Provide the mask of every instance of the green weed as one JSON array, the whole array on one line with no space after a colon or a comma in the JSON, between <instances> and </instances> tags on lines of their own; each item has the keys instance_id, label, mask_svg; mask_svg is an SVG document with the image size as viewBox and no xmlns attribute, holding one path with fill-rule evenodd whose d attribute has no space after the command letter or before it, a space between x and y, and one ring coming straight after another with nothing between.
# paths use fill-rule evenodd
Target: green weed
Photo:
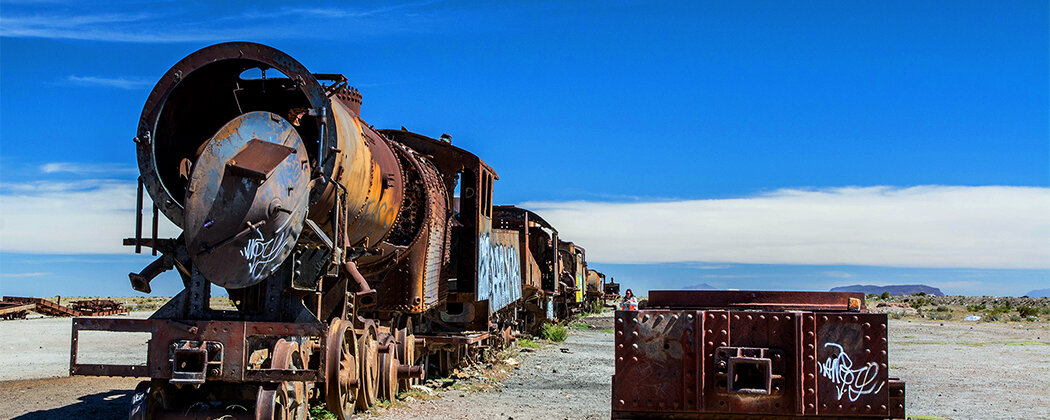
<instances>
[{"instance_id":1,"label":"green weed","mask_svg":"<svg viewBox=\"0 0 1050 420\"><path fill-rule=\"evenodd\" d=\"M564 325L547 323L542 325L540 331L540 336L542 339L554 342L564 342L568 335L568 330Z\"/></svg>"},{"instance_id":2,"label":"green weed","mask_svg":"<svg viewBox=\"0 0 1050 420\"><path fill-rule=\"evenodd\" d=\"M527 338L522 338L518 340L518 344L520 347L527 348L540 348L541 344L537 343L531 339Z\"/></svg>"}]
</instances>

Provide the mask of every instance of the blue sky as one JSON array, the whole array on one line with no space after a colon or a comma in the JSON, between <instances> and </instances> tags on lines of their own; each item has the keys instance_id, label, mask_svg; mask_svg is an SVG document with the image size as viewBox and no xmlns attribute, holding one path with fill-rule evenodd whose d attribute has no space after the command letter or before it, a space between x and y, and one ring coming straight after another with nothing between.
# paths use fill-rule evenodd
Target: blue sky
<instances>
[{"instance_id":1,"label":"blue sky","mask_svg":"<svg viewBox=\"0 0 1050 420\"><path fill-rule=\"evenodd\" d=\"M1017 294L1050 286L1050 13L1046 2L727 2L720 4L632 2L537 2L505 3L441 2L290 4L286 2L72 2L0 1L0 294L131 294L125 275L148 262L112 243L131 234L135 170L132 139L144 100L157 79L180 58L204 46L233 39L262 42L284 50L315 72L345 73L364 95L363 117L376 127L401 127L435 136L448 131L455 143L478 154L498 171L496 202L531 204L587 249L593 263L626 284L666 289L705 281L719 287L817 290L850 283L894 284L921 282L963 294ZM65 219L48 222L49 212Z\"/></svg>"}]
</instances>

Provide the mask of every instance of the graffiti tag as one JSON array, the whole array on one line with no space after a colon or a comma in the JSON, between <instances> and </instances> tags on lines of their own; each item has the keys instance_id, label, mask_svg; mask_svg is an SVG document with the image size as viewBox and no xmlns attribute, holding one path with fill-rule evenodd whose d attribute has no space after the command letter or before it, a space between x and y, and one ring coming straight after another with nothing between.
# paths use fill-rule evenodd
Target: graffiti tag
<instances>
[{"instance_id":1,"label":"graffiti tag","mask_svg":"<svg viewBox=\"0 0 1050 420\"><path fill-rule=\"evenodd\" d=\"M840 345L835 343L825 343L825 347L833 347L838 349L838 355L828 358L822 364L818 364L821 374L837 386L838 396L840 400L844 395L848 397L850 401L856 401L860 395L878 393L884 385L884 381L878 381L878 364L874 362L869 362L858 368L853 369L853 362Z\"/></svg>"},{"instance_id":2,"label":"graffiti tag","mask_svg":"<svg viewBox=\"0 0 1050 420\"><path fill-rule=\"evenodd\" d=\"M520 298L520 273L521 267L518 253L516 248L494 241L488 233L484 233L479 236L478 247L478 300L489 299L490 309L494 312L502 308Z\"/></svg>"},{"instance_id":3,"label":"graffiti tag","mask_svg":"<svg viewBox=\"0 0 1050 420\"><path fill-rule=\"evenodd\" d=\"M269 240L265 240L261 232L257 229L258 238L251 238L241 251L241 255L245 258L249 269L249 274L253 279L257 279L263 275L270 274L265 272L268 264L278 258L284 244L284 240L288 234L287 230L282 231ZM273 269L278 268L275 265Z\"/></svg>"}]
</instances>

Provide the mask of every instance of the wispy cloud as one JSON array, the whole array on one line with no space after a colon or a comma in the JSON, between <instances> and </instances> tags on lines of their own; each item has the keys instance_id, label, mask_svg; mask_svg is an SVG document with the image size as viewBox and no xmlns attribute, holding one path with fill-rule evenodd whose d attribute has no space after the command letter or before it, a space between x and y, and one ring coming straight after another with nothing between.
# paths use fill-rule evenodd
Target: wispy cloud
<instances>
[{"instance_id":1,"label":"wispy cloud","mask_svg":"<svg viewBox=\"0 0 1050 420\"><path fill-rule=\"evenodd\" d=\"M39 181L25 184L17 183L0 184L0 251L16 253L60 254L105 254L128 253L127 248L122 246L122 239L133 235L134 230L135 182L91 179L72 182ZM160 225L160 234L165 237L175 236L180 230L163 216ZM146 194L145 208L152 206Z\"/></svg>"},{"instance_id":2,"label":"wispy cloud","mask_svg":"<svg viewBox=\"0 0 1050 420\"><path fill-rule=\"evenodd\" d=\"M69 173L79 175L91 175L120 174L137 173L137 168L127 165L111 163L89 163L67 162L50 162L40 166L39 169L42 173L47 174Z\"/></svg>"},{"instance_id":3,"label":"wispy cloud","mask_svg":"<svg viewBox=\"0 0 1050 420\"><path fill-rule=\"evenodd\" d=\"M733 266L726 264L722 264L724 265L702 265L694 266L693 268L704 270L721 270L730 268Z\"/></svg>"},{"instance_id":4,"label":"wispy cloud","mask_svg":"<svg viewBox=\"0 0 1050 420\"><path fill-rule=\"evenodd\" d=\"M819 274L829 277L836 278L850 278L854 276L850 273L842 271L824 271Z\"/></svg>"},{"instance_id":5,"label":"wispy cloud","mask_svg":"<svg viewBox=\"0 0 1050 420\"><path fill-rule=\"evenodd\" d=\"M441 26L431 24L440 19L441 11L426 7L434 1L413 2L369 7L261 7L254 3L217 8L209 4L172 2L152 5L146 13L140 5L115 5L105 2L86 1L67 4L63 7L25 3L8 5L0 19L0 36L16 38L40 38L145 43L200 42L215 42L236 39L273 39L277 38L306 39L327 36L334 32L344 33L350 31L364 35L388 33L408 30L417 31Z\"/></svg>"},{"instance_id":6,"label":"wispy cloud","mask_svg":"<svg viewBox=\"0 0 1050 420\"><path fill-rule=\"evenodd\" d=\"M747 198L628 203L574 202L533 202L520 205L533 209L558 228L562 236L587 245L589 260L614 263L709 262L775 264L856 265L913 267L1026 268L1047 269L1050 265L1050 189L1040 187L970 186L921 186L902 188L880 186L819 189L784 189Z\"/></svg>"},{"instance_id":7,"label":"wispy cloud","mask_svg":"<svg viewBox=\"0 0 1050 420\"><path fill-rule=\"evenodd\" d=\"M51 273L43 272L29 272L27 273L0 273L0 277L7 278L21 278L38 277L48 275Z\"/></svg>"},{"instance_id":8,"label":"wispy cloud","mask_svg":"<svg viewBox=\"0 0 1050 420\"><path fill-rule=\"evenodd\" d=\"M68 83L81 86L90 86L107 87L131 90L143 89L153 86L154 81L143 78L108 77L88 76L83 76L69 75L66 80Z\"/></svg>"}]
</instances>

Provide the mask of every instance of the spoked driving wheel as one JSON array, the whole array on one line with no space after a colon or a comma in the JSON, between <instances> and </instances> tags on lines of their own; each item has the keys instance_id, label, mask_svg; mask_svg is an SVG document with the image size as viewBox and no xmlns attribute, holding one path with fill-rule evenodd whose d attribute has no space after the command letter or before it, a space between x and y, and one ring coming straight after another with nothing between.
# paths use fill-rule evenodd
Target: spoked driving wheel
<instances>
[{"instance_id":1,"label":"spoked driving wheel","mask_svg":"<svg viewBox=\"0 0 1050 420\"><path fill-rule=\"evenodd\" d=\"M287 420L292 419L289 404L288 395L281 389L274 390L260 387L257 393L256 401L255 420Z\"/></svg>"},{"instance_id":2,"label":"spoked driving wheel","mask_svg":"<svg viewBox=\"0 0 1050 420\"><path fill-rule=\"evenodd\" d=\"M308 364L307 354L303 351L301 342L284 339L276 342L272 359L272 368L277 369L285 369L300 370L305 368ZM306 383L301 381L287 381L279 383L282 392L285 396L290 420L306 420L308 409L307 399L308 395L308 387Z\"/></svg>"},{"instance_id":3,"label":"spoked driving wheel","mask_svg":"<svg viewBox=\"0 0 1050 420\"><path fill-rule=\"evenodd\" d=\"M349 420L353 414L359 390L358 363L358 343L357 338L350 324L339 318L334 318L331 323L326 339L325 361L326 379L325 387L326 407L340 420Z\"/></svg>"},{"instance_id":4,"label":"spoked driving wheel","mask_svg":"<svg viewBox=\"0 0 1050 420\"><path fill-rule=\"evenodd\" d=\"M413 326L410 319L406 323L405 328L397 330L395 334L396 346L396 357L403 365L413 365L417 364L415 342L415 336L413 332ZM412 385L418 383L417 379L407 379L399 379L399 390L402 391L408 390Z\"/></svg>"},{"instance_id":5,"label":"spoked driving wheel","mask_svg":"<svg viewBox=\"0 0 1050 420\"><path fill-rule=\"evenodd\" d=\"M392 336L388 335L381 335L379 343L383 351L379 353L379 378L378 397L380 400L393 401L396 395L398 384L397 369L400 364L396 356L396 343Z\"/></svg>"},{"instance_id":6,"label":"spoked driving wheel","mask_svg":"<svg viewBox=\"0 0 1050 420\"><path fill-rule=\"evenodd\" d=\"M366 321L362 330L358 343L360 356L359 361L360 383L357 407L362 411L367 410L377 402L378 397L379 375L379 357L378 346L379 346L377 329L372 321Z\"/></svg>"}]
</instances>

